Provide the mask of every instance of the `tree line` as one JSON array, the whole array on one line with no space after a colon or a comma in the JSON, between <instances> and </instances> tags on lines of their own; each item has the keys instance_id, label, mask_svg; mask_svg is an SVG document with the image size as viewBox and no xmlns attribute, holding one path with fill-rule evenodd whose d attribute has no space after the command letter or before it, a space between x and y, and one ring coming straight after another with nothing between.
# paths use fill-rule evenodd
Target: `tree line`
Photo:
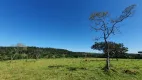
<instances>
[{"instance_id":1,"label":"tree line","mask_svg":"<svg viewBox=\"0 0 142 80\"><path fill-rule=\"evenodd\" d=\"M107 56L104 54L99 53L95 53L79 52L74 52L63 49L50 48L34 47L35 46L19 47L16 46L12 47L0 47L0 60L8 60L23 59L32 59L47 58L92 58L90 57L95 58L104 58ZM114 58L126 58L137 59L142 58L139 54L129 54L125 53L122 55L120 55L116 57L116 56L112 55L109 57Z\"/></svg>"}]
</instances>

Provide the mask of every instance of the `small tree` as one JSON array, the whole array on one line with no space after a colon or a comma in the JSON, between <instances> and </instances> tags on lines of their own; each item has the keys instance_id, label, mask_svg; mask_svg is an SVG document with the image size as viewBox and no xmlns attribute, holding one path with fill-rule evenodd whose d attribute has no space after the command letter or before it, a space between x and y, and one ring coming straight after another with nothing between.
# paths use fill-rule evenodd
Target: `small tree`
<instances>
[{"instance_id":1,"label":"small tree","mask_svg":"<svg viewBox=\"0 0 142 80\"><path fill-rule=\"evenodd\" d=\"M108 41L109 37L113 34L115 34L116 30L118 30L117 24L121 22L132 15L134 9L136 5L133 5L126 7L120 16L114 19L111 19L109 13L107 12L95 12L92 14L91 14L89 19L92 21L93 21L94 25L93 23L91 27L96 31L100 31L101 32L101 36L98 38L95 39L98 40L102 38L103 38L104 42L105 42L105 46L104 53L107 54L106 63L105 69L108 70L110 69L110 65L109 52L109 48Z\"/></svg>"}]
</instances>

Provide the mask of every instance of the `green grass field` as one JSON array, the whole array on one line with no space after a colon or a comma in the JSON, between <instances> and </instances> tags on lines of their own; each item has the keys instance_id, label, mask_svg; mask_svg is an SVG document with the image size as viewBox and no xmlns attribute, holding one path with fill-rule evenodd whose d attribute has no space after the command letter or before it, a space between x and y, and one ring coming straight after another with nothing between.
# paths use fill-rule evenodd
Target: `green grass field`
<instances>
[{"instance_id":1,"label":"green grass field","mask_svg":"<svg viewBox=\"0 0 142 80\"><path fill-rule=\"evenodd\" d=\"M63 58L61 59L40 59L36 61L37 60L28 60L27 62L24 60L13 60L12 62L8 61L1 61L0 64L0 80L142 80L142 60L138 60L122 59L118 61L114 60L111 60L112 69L111 71L107 73L102 70L105 64L105 59L88 58L86 62L85 59L81 58L73 58L67 59Z\"/></svg>"}]
</instances>

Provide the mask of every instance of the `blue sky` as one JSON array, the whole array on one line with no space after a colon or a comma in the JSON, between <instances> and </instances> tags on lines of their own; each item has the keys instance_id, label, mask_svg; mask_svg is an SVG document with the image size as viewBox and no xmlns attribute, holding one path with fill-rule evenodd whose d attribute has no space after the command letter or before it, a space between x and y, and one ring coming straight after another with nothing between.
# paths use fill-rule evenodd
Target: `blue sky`
<instances>
[{"instance_id":1,"label":"blue sky","mask_svg":"<svg viewBox=\"0 0 142 80\"><path fill-rule=\"evenodd\" d=\"M137 5L136 10L134 15L123 22L123 23L119 24L121 33L111 37L110 40L113 41L122 43L129 48L129 52L130 52L134 53L140 50L142 50L142 36L141 38L142 30L142 21L141 23L142 14L141 16L142 11L141 6L142 8L142 1L140 0L0 0L0 45L3 46L7 46L12 45L18 43L22 43L29 46L49 47L60 48L66 49L74 51L96 52L90 49L90 47L94 42L94 39L96 35L97 37L96 33L91 30L90 25L91 24L88 18L89 18L90 14L95 11L107 11L111 13L112 17L116 18L115 17L120 15L122 10L126 7L132 4L136 4Z\"/></svg>"}]
</instances>

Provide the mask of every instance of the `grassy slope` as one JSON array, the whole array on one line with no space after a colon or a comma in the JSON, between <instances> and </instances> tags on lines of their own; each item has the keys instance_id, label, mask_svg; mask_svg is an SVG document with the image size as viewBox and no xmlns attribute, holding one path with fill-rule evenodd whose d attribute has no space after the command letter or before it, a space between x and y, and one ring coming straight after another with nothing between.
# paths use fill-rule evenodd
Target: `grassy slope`
<instances>
[{"instance_id":1,"label":"grassy slope","mask_svg":"<svg viewBox=\"0 0 142 80\"><path fill-rule=\"evenodd\" d=\"M108 73L103 72L103 70L101 70L105 63L106 62L102 60L104 59L88 59L88 61L83 61L85 60L80 58L78 59L41 59L37 61L31 60L30 59L27 63L25 60L16 60L11 62L7 61L0 62L0 80L141 80L142 78L142 60L124 60L114 61L116 60L111 61L112 64L115 69L115 70ZM135 73L127 73L123 71L125 70L129 70L133 72Z\"/></svg>"}]
</instances>

